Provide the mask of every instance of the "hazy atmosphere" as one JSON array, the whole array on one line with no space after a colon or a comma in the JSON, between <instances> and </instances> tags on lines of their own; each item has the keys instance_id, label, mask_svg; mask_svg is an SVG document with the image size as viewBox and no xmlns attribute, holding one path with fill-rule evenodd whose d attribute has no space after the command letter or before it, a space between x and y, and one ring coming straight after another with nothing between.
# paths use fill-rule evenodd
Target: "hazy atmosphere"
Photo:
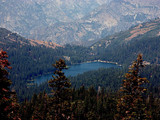
<instances>
[{"instance_id":1,"label":"hazy atmosphere","mask_svg":"<svg viewBox=\"0 0 160 120\"><path fill-rule=\"evenodd\" d=\"M0 120L159 120L160 118L160 17L160 0L0 0Z\"/></svg>"}]
</instances>

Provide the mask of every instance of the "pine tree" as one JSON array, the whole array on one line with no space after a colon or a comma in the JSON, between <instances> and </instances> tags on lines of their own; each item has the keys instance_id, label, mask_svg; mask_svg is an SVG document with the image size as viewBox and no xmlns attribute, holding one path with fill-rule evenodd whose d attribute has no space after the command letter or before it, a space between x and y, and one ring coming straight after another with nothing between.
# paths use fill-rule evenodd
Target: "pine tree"
<instances>
[{"instance_id":1,"label":"pine tree","mask_svg":"<svg viewBox=\"0 0 160 120\"><path fill-rule=\"evenodd\" d=\"M55 111L50 111L54 113L51 113L54 117L55 120L60 120L67 119L72 116L71 115L70 111L71 107L70 101L71 99L71 88L70 90L71 85L70 81L64 74L62 70L65 69L66 69L66 65L64 60L60 59L60 60L55 62L57 63L53 65L56 69L54 73L55 75L51 76L54 77L50 80L49 81L49 85L52 89L52 94L53 96L51 100L51 103L53 103L53 109L51 109Z\"/></svg>"},{"instance_id":2,"label":"pine tree","mask_svg":"<svg viewBox=\"0 0 160 120\"><path fill-rule=\"evenodd\" d=\"M21 120L20 115L22 113L19 112L20 108L20 106L18 102L18 98L17 97L16 92L13 92L12 90L11 99L12 103L11 104L11 112L9 113L10 119L17 120Z\"/></svg>"},{"instance_id":3,"label":"pine tree","mask_svg":"<svg viewBox=\"0 0 160 120\"><path fill-rule=\"evenodd\" d=\"M146 92L146 88L144 88L144 84L149 82L146 78L142 78L140 75L140 71L142 67L144 67L143 63L142 56L143 55L139 54L136 61L134 61L132 65L131 65L129 70L127 74L126 72L125 78L127 79L123 80L122 90L121 88L121 90L123 95L119 100L117 106L118 115L117 113L115 117L118 120L122 119L125 120L139 120L150 119L149 113L147 111L144 98L143 97L144 93Z\"/></svg>"},{"instance_id":4,"label":"pine tree","mask_svg":"<svg viewBox=\"0 0 160 120\"><path fill-rule=\"evenodd\" d=\"M10 64L9 63L7 59L6 59L8 56L6 52L2 50L0 52L0 119L8 119L8 114L10 110L11 101L10 97L11 95L10 90L11 80L9 80L7 76L8 76L8 73L6 69L4 68L9 67Z\"/></svg>"},{"instance_id":5,"label":"pine tree","mask_svg":"<svg viewBox=\"0 0 160 120\"><path fill-rule=\"evenodd\" d=\"M41 93L37 96L38 95L34 95L31 103L35 105L33 105L34 110L32 115L32 119L37 120L35 119L39 120L42 120L49 119L47 115L48 111L48 106L49 108L48 103L48 95L44 92L42 93Z\"/></svg>"},{"instance_id":6,"label":"pine tree","mask_svg":"<svg viewBox=\"0 0 160 120\"><path fill-rule=\"evenodd\" d=\"M8 79L8 73L6 69L6 68L11 69L10 64L7 59L8 57L7 53L5 51L1 50L0 51L0 119L2 120L19 119L18 112L17 112L19 108L19 104L18 106L16 99L15 95L16 96L15 92L11 92L10 90L10 86L12 83L10 79Z\"/></svg>"}]
</instances>

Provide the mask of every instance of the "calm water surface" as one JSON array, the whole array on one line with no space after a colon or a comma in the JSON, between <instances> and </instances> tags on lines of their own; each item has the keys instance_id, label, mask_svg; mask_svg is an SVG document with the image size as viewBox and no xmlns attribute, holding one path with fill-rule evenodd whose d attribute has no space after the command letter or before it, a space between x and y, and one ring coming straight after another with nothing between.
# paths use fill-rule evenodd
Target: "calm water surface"
<instances>
[{"instance_id":1,"label":"calm water surface","mask_svg":"<svg viewBox=\"0 0 160 120\"><path fill-rule=\"evenodd\" d=\"M63 70L66 76L75 76L79 74L81 74L88 71L94 70L98 70L100 68L106 68L115 67L119 67L115 64L110 63L96 62L92 62L90 63L84 63L72 65L66 70ZM51 79L53 74L52 72L52 74L44 75L41 76L36 78L35 81L37 84L40 84L46 81Z\"/></svg>"}]
</instances>

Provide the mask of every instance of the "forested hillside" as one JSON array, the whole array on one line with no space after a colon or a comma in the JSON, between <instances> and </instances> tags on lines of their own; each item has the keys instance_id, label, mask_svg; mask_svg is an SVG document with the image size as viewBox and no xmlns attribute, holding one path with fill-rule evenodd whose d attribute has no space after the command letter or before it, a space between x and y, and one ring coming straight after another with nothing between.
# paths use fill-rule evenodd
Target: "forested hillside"
<instances>
[{"instance_id":1,"label":"forested hillside","mask_svg":"<svg viewBox=\"0 0 160 120\"><path fill-rule=\"evenodd\" d=\"M0 120L160 120L160 29L160 0L0 0Z\"/></svg>"},{"instance_id":2,"label":"forested hillside","mask_svg":"<svg viewBox=\"0 0 160 120\"><path fill-rule=\"evenodd\" d=\"M130 28L129 30L120 32L110 36L108 36L105 38L99 41L91 46L92 49L99 58L99 59L117 62L120 63L125 63L130 64L134 58L135 55L139 53L142 53L146 61L147 61L152 64L159 64L160 62L160 47L159 49L160 44L159 39L160 41L160 20L158 17L157 19L146 22Z\"/></svg>"},{"instance_id":3,"label":"forested hillside","mask_svg":"<svg viewBox=\"0 0 160 120\"><path fill-rule=\"evenodd\" d=\"M32 40L26 39L22 37L15 33L13 33L3 28L0 29L1 34L0 35L1 42L0 43L1 48L7 51L9 56L9 60L13 68L10 72L10 76L13 82L12 86L17 90L18 96L23 94L24 89L28 97L31 92L28 88L32 84L32 80L37 76L43 75L49 73L51 73L54 69L51 65L60 58L66 59L67 65L100 59L101 60L116 62L123 65L123 66L127 66L132 63L132 61L138 53L142 53L145 60L147 64L159 64L160 53L159 46L159 35L160 27L159 29L160 19L156 19L136 26L131 28L127 31L121 32L111 36L107 36L107 37L94 44L90 48L79 46L74 46L70 45L62 46L49 42L39 42ZM84 78L81 79L84 79L81 83L79 80L73 81L74 85L79 86L83 84L90 86L93 79L87 82ZM38 91L46 88L42 87L33 91ZM101 77L99 80L102 84L105 79L103 79L100 81ZM99 83L97 82L95 87L97 88ZM117 89L116 87L112 89ZM75 78L78 79L80 78ZM25 95L23 98L24 99Z\"/></svg>"},{"instance_id":4,"label":"forested hillside","mask_svg":"<svg viewBox=\"0 0 160 120\"><path fill-rule=\"evenodd\" d=\"M96 120L101 119L128 119L141 118L141 120L150 119L159 120L159 98L154 96L154 93L151 94L150 91L146 92L147 88L146 84L148 84L148 80L143 75L141 70L144 67L143 62L142 55L138 55L137 60L133 62L133 64L129 67L129 71L125 75L122 81L122 86L119 92L108 91L108 88L102 87L98 87L98 91L93 88L95 87L90 87L86 90L84 85L77 89L71 88L71 84L69 79L64 76L62 70L66 68L65 61L61 59L53 65L56 69L54 73L53 77L49 82L49 86L52 91L47 94L45 91L38 94L34 94L30 101L26 100L22 103L18 103L15 92L10 90L9 86L11 85L11 80L8 79L8 73L6 67L10 69L10 65L7 59L8 55L5 51L1 50L0 53L0 92L1 90L0 99L0 109L1 107L0 118L3 119L17 119L27 120L36 119L51 120L55 119L60 120L65 119L78 120L92 119Z\"/></svg>"},{"instance_id":5,"label":"forested hillside","mask_svg":"<svg viewBox=\"0 0 160 120\"><path fill-rule=\"evenodd\" d=\"M26 92L28 88L27 84L37 76L44 74L51 73L54 69L52 66L53 63L60 58L68 58L66 62L67 62L68 65L74 63L80 63L94 58L91 54L91 50L88 48L83 47L79 46L72 46L68 45L64 46L63 47L58 45L44 42L46 44L40 44L33 40L32 41L24 38L15 33L13 33L1 27L0 32L0 46L3 50L7 51L12 68L13 69L9 71L10 73L10 78L12 79L13 83L12 85L19 95L19 94L23 95L25 89ZM43 43L43 42L44 41L40 42Z\"/></svg>"},{"instance_id":6,"label":"forested hillside","mask_svg":"<svg viewBox=\"0 0 160 120\"><path fill-rule=\"evenodd\" d=\"M160 84L159 80L160 72L160 51L159 46L160 32L160 20L158 17L157 19L135 26L126 31L114 34L115 35L108 36L89 47L69 45L63 46L49 42L40 41L27 39L15 33L13 33L3 28L0 29L0 46L2 49L0 53L0 57L1 77L0 82L2 83L0 88L1 92L0 100L3 101L0 105L4 109L0 112L3 119L18 119L20 118L25 120L32 119L63 119L61 118L70 119L107 119L105 118L113 119L121 117L133 117L134 111L137 111L137 105L142 105L141 108L142 112L146 111L146 113L141 116L143 118L159 120L159 110ZM92 71L73 77L66 78L61 70L66 68L66 65L71 65L75 63L80 63L94 60L102 60L116 62L122 65L120 68L100 69L97 71ZM33 83L35 77L49 73L52 73L56 75L49 81L38 86ZM134 96L134 99L141 102L136 103L132 101L136 108L129 112L127 107L124 109L123 105L118 101L127 101ZM139 92L138 96L142 97L143 99L135 96L136 95L133 87L132 89L134 92L132 92L125 86L128 84L134 85ZM125 97L125 92L118 92L122 85L123 90L129 91L126 95L130 94L133 96ZM142 62L141 54L139 56L135 62L133 62L139 52L143 54L144 62ZM141 83L132 84L132 77L133 77ZM62 82L65 89L61 89L61 86L58 81ZM136 85L140 85L142 89L138 89ZM119 113L120 109L123 110L123 114ZM51 90L58 90L52 94ZM127 74L128 66L130 66L129 72ZM150 82L141 86L143 84L148 81ZM55 68L51 65L55 63ZM65 59L65 62L59 58ZM125 80L129 80L127 84ZM6 83L6 87L2 85ZM119 105L119 109L115 107ZM61 99L57 101L58 97ZM107 112L111 110L113 112ZM64 98L67 94L68 96ZM54 109L57 111L52 111ZM60 111L56 109L61 109Z\"/></svg>"}]
</instances>

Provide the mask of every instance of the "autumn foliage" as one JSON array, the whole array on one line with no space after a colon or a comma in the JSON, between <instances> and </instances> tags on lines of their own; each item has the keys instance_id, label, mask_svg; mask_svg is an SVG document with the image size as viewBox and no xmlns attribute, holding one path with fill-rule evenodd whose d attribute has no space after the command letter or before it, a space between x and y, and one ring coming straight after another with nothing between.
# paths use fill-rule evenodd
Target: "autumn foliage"
<instances>
[{"instance_id":1,"label":"autumn foliage","mask_svg":"<svg viewBox=\"0 0 160 120\"><path fill-rule=\"evenodd\" d=\"M16 115L18 115L18 113L15 113L19 105L17 103L14 96L15 96L15 93L10 91L10 86L12 83L10 79L8 79L8 73L6 69L5 68L11 69L10 64L7 59L8 57L7 53L5 51L1 50L0 51L0 119L3 120L10 120L14 119L17 120L20 118Z\"/></svg>"}]
</instances>

